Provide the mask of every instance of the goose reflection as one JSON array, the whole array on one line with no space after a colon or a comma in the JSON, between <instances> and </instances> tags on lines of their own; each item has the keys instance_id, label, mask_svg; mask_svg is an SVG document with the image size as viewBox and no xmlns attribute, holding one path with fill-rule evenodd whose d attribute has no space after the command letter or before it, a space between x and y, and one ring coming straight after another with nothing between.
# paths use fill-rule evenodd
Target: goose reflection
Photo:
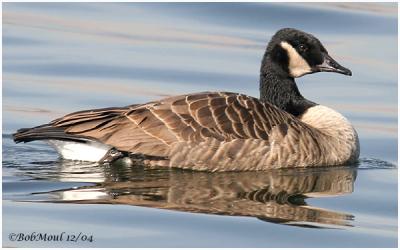
<instances>
[{"instance_id":1,"label":"goose reflection","mask_svg":"<svg viewBox=\"0 0 400 250\"><path fill-rule=\"evenodd\" d=\"M197 213L255 217L263 221L307 227L351 226L352 215L311 206L307 204L306 199L311 197L315 198L344 195L353 192L353 188L356 177L356 167L338 167L307 169L279 170L264 172L228 172L214 173L167 169L147 169L139 167L128 167L121 163L113 165L100 166L104 171L102 181L92 185L87 185L76 188L52 191L50 200L56 202L64 202L82 204L123 204ZM61 165L64 173L70 172L68 168L76 169L70 164ZM87 179L87 173L80 173ZM75 175L74 179L77 180L76 172L71 171Z\"/></svg>"}]
</instances>

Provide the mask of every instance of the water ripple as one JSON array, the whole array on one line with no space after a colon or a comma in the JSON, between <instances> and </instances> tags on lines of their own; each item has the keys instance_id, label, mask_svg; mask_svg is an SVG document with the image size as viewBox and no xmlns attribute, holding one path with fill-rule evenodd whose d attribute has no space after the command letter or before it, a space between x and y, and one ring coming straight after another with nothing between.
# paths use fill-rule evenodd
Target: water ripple
<instances>
[{"instance_id":1,"label":"water ripple","mask_svg":"<svg viewBox=\"0 0 400 250\"><path fill-rule=\"evenodd\" d=\"M374 158L360 158L358 164L358 169L362 170L371 169L397 169L397 165L394 164L390 162Z\"/></svg>"}]
</instances>

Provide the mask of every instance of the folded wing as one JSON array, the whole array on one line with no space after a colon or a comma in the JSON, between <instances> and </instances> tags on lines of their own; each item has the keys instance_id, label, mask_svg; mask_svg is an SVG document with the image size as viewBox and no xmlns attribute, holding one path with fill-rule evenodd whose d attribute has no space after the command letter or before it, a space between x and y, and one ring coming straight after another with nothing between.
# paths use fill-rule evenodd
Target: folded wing
<instances>
[{"instance_id":1,"label":"folded wing","mask_svg":"<svg viewBox=\"0 0 400 250\"><path fill-rule=\"evenodd\" d=\"M209 142L214 151L225 150L221 148L226 146L225 153L231 155L244 149L242 144L247 141L263 142L264 145L279 144L283 141L299 141L299 137L306 135L308 139L307 143L318 144L315 139L319 133L293 116L268 103L261 103L258 99L248 96L234 93L222 92L204 92L187 95L176 96L141 105L135 105L119 108L111 108L81 111L70 114L44 125L35 128L18 131L14 136L15 142L46 139L73 140L77 141L94 140L110 145L121 151L154 156L167 157L171 154L171 149L177 145L198 145L205 142ZM291 150L294 154L298 149L293 146ZM289 147L289 153L291 145L285 145Z\"/></svg>"}]
</instances>

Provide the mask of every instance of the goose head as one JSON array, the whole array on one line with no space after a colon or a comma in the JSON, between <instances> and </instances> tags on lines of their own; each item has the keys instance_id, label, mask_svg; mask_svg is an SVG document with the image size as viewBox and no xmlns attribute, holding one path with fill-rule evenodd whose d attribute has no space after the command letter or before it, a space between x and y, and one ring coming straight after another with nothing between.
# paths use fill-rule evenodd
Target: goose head
<instances>
[{"instance_id":1,"label":"goose head","mask_svg":"<svg viewBox=\"0 0 400 250\"><path fill-rule=\"evenodd\" d=\"M289 28L285 28L278 31L272 38L268 45L264 59L270 60L285 73L294 78L300 77L306 74L310 74L318 72L333 72L351 76L352 72L338 63L330 56L328 52L319 40L312 35L296 29Z\"/></svg>"}]
</instances>

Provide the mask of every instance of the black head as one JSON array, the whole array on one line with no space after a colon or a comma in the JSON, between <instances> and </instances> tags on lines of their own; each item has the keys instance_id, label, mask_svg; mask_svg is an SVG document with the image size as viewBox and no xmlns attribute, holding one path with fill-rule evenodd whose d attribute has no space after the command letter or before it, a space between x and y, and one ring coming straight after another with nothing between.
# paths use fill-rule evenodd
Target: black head
<instances>
[{"instance_id":1,"label":"black head","mask_svg":"<svg viewBox=\"0 0 400 250\"><path fill-rule=\"evenodd\" d=\"M352 72L348 69L340 65L333 59L329 55L327 51L318 39L312 35L292 28L286 28L278 31L272 38L267 47L266 56L268 59L277 64L292 77L300 77L306 74L309 74L317 72L334 72L352 76Z\"/></svg>"}]
</instances>

